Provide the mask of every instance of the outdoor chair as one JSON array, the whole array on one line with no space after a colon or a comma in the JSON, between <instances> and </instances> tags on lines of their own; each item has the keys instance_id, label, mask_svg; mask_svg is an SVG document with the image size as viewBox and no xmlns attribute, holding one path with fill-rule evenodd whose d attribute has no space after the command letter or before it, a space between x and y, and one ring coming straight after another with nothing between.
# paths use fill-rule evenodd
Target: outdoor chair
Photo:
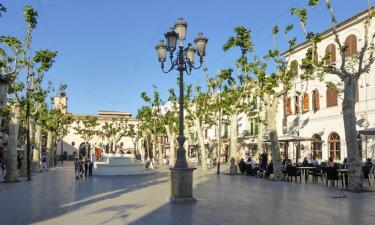
<instances>
[{"instance_id":1,"label":"outdoor chair","mask_svg":"<svg viewBox=\"0 0 375 225\"><path fill-rule=\"evenodd\" d=\"M369 176L370 177L369 175L371 171L372 167L373 166L363 166L363 179L367 179L368 181L369 187L371 184L370 185L370 180Z\"/></svg>"},{"instance_id":2,"label":"outdoor chair","mask_svg":"<svg viewBox=\"0 0 375 225\"><path fill-rule=\"evenodd\" d=\"M322 181L323 179L323 173L322 168L321 166L317 166L317 167L311 170L309 172L311 171L312 173L313 178L313 182L318 182L319 176Z\"/></svg>"},{"instance_id":3,"label":"outdoor chair","mask_svg":"<svg viewBox=\"0 0 375 225\"><path fill-rule=\"evenodd\" d=\"M246 164L245 167L245 174L247 175L251 175L252 173L252 169L253 169L251 165L250 164Z\"/></svg>"},{"instance_id":4,"label":"outdoor chair","mask_svg":"<svg viewBox=\"0 0 375 225\"><path fill-rule=\"evenodd\" d=\"M271 165L268 165L266 170L265 173L265 178L270 178L270 175L273 174L273 164L269 164Z\"/></svg>"},{"instance_id":5,"label":"outdoor chair","mask_svg":"<svg viewBox=\"0 0 375 225\"><path fill-rule=\"evenodd\" d=\"M289 178L291 182L294 176L295 180L296 182L297 180L298 175L300 179L300 183L302 180L302 178L301 171L294 166L289 166L291 165L287 166L286 171L288 176L288 180L289 182Z\"/></svg>"},{"instance_id":6,"label":"outdoor chair","mask_svg":"<svg viewBox=\"0 0 375 225\"><path fill-rule=\"evenodd\" d=\"M336 180L336 186L338 186L339 177L338 170L336 168L332 167L328 167L325 169L326 175L326 184L328 187L328 181L331 181L331 186L334 186Z\"/></svg>"}]
</instances>

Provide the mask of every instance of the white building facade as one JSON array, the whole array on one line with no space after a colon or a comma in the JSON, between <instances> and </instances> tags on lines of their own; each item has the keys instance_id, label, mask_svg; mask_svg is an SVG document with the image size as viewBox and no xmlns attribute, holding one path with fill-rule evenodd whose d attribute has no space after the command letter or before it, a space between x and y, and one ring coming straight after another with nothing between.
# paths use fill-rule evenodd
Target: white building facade
<instances>
[{"instance_id":1,"label":"white building facade","mask_svg":"<svg viewBox=\"0 0 375 225\"><path fill-rule=\"evenodd\" d=\"M336 75L328 74L324 76L324 81L312 80L305 82L297 81L293 89L284 100L284 104L279 109L278 116L280 121L284 119L286 128L289 133L311 138L312 142L304 142L301 148L301 153L300 158L306 157L309 158L315 157L320 160L326 160L331 156L337 161L343 161L347 154L342 109L342 105L343 93L327 84L331 82L340 86L340 80ZM362 130L375 127L375 65L373 65L368 73L362 74L357 85L357 100L355 108L357 123L357 130ZM348 57L360 51L364 43L365 32L364 27L364 22L368 11L364 11L343 22L338 25L338 33L341 43L345 43L348 47L346 54ZM328 63L334 63L338 66L341 65L341 59L337 45L334 40L334 36L331 29L322 33L324 39L318 45L317 53L319 61L329 52L331 56ZM358 135L358 144L360 149L360 153L363 160L367 158L375 159L375 136L368 136ZM305 56L306 52L309 47L308 43L303 43L295 48L292 52L286 52L285 55L289 61L301 65L301 61ZM375 19L373 19L369 32L370 38L375 31ZM298 74L303 73L298 66ZM293 152L288 153L294 157Z\"/></svg>"},{"instance_id":2,"label":"white building facade","mask_svg":"<svg viewBox=\"0 0 375 225\"><path fill-rule=\"evenodd\" d=\"M69 128L68 134L64 137L62 143L58 142L56 148L58 156L63 154L65 159L73 159L74 157L79 155L80 148L84 145L85 141L78 135L74 129L77 122L73 122ZM103 125L107 122L111 123L114 118L118 120L122 119L127 120L128 126L133 124L136 130L139 121L135 118L133 118L131 114L127 112L107 111L99 111L97 115L79 115L71 114L71 115L75 121L78 121L88 116L97 118L97 123L99 124L96 129L100 130ZM122 137L117 144L116 142L117 147L121 149L122 152L133 152L134 148L142 149L139 145L139 139L128 137ZM103 137L99 135L95 135L93 139L90 141L90 145L91 153L94 154L96 149L104 152L110 150L106 146L110 143ZM62 109L64 113L68 113L67 110L67 97L55 97L54 101L55 103L55 107ZM143 155L144 151L139 154Z\"/></svg>"}]
</instances>

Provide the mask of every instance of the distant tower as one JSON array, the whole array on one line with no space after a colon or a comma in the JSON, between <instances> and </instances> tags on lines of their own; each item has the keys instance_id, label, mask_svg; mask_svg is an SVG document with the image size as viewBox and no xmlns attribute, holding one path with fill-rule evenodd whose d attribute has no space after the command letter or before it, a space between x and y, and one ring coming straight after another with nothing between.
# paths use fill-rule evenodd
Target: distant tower
<instances>
[{"instance_id":1,"label":"distant tower","mask_svg":"<svg viewBox=\"0 0 375 225\"><path fill-rule=\"evenodd\" d=\"M65 95L61 95L59 96L55 96L54 99L54 105L55 109L60 109L63 114L67 114L67 97Z\"/></svg>"}]
</instances>

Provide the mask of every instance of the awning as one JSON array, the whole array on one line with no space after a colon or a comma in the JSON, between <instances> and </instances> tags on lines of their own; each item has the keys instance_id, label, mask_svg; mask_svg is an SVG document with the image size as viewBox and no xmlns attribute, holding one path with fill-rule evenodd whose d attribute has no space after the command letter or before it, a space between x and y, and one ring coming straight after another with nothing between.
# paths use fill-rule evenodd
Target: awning
<instances>
[{"instance_id":1,"label":"awning","mask_svg":"<svg viewBox=\"0 0 375 225\"><path fill-rule=\"evenodd\" d=\"M360 129L359 134L366 135L375 135L375 128L369 128L371 129L361 130Z\"/></svg>"},{"instance_id":2,"label":"awning","mask_svg":"<svg viewBox=\"0 0 375 225\"><path fill-rule=\"evenodd\" d=\"M305 141L309 141L312 139L308 137L298 136L290 134L284 134L286 135L282 135L278 137L278 141L281 142L292 142ZM265 136L264 138L263 136L263 142L270 142L270 140L269 136Z\"/></svg>"}]
</instances>

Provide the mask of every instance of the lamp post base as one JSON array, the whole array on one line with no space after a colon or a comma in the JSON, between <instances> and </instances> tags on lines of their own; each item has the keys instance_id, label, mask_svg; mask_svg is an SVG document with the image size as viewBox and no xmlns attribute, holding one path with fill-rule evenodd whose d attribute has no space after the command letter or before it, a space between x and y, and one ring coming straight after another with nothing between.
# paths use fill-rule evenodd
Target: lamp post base
<instances>
[{"instance_id":1,"label":"lamp post base","mask_svg":"<svg viewBox=\"0 0 375 225\"><path fill-rule=\"evenodd\" d=\"M171 191L170 202L177 203L192 203L196 202L196 200L193 196L193 171L197 168L171 168L170 181L171 186Z\"/></svg>"}]
</instances>

